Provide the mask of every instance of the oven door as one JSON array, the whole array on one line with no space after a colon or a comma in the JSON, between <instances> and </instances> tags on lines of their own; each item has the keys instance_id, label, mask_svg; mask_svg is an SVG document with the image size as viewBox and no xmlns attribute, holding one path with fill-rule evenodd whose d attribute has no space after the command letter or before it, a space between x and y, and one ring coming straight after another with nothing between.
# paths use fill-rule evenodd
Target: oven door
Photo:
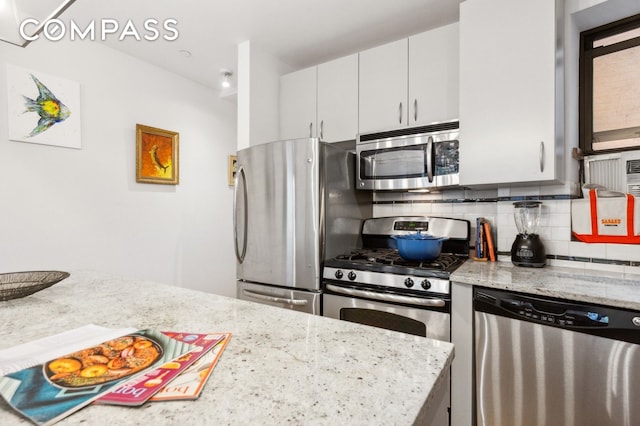
<instances>
[{"instance_id":1,"label":"oven door","mask_svg":"<svg viewBox=\"0 0 640 426\"><path fill-rule=\"evenodd\" d=\"M368 290L358 289L326 283L323 298L323 316L334 318L430 338L438 340L450 341L450 304L447 300L435 298L427 298L384 293Z\"/></svg>"}]
</instances>

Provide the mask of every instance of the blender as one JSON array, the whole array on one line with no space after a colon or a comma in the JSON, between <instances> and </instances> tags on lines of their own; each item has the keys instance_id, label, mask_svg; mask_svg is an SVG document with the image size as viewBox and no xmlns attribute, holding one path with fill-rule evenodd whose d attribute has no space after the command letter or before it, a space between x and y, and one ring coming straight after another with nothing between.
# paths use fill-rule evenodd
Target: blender
<instances>
[{"instance_id":1,"label":"blender","mask_svg":"<svg viewBox=\"0 0 640 426\"><path fill-rule=\"evenodd\" d=\"M517 229L519 233L513 243L511 250L511 255L512 263L517 266L536 267L543 267L546 263L546 254L544 246L537 232L540 218L541 206L542 202L538 201L520 201L514 203L514 217Z\"/></svg>"}]
</instances>

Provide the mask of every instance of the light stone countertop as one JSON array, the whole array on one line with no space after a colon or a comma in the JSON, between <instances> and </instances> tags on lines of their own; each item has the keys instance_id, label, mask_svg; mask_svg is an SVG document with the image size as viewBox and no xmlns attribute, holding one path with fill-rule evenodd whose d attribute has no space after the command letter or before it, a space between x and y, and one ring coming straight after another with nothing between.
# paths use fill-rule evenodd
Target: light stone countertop
<instances>
[{"instance_id":1,"label":"light stone countertop","mask_svg":"<svg viewBox=\"0 0 640 426\"><path fill-rule=\"evenodd\" d=\"M86 407L59 422L63 425L144 424L173 425L269 425L273 424L306 425L408 425L424 416L436 391L448 381L448 372L453 356L453 344L224 297L182 288L88 271L71 271L70 278L28 297L0 303L0 350L91 323L107 327L134 327L189 332L229 332L234 333L198 401L150 402L139 408L96 405ZM0 425L31 424L18 415L0 398Z\"/></svg>"},{"instance_id":2,"label":"light stone countertop","mask_svg":"<svg viewBox=\"0 0 640 426\"><path fill-rule=\"evenodd\" d=\"M480 262L469 260L451 275L451 281L460 283L538 295L554 297L568 300L579 301L635 310L640 310L640 275L563 267L546 266L542 268L517 267L510 262L501 261L497 262Z\"/></svg>"}]
</instances>

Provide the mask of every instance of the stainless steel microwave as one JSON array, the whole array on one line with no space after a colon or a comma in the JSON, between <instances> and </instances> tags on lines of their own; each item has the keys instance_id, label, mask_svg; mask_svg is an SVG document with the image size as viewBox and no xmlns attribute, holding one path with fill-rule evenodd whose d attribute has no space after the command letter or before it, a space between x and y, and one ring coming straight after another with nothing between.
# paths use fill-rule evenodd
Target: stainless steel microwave
<instances>
[{"instance_id":1,"label":"stainless steel microwave","mask_svg":"<svg viewBox=\"0 0 640 426\"><path fill-rule=\"evenodd\" d=\"M451 121L422 126L368 134L359 134L356 143L357 162L356 169L357 176L356 181L357 188L368 190L411 190L453 187L459 185L459 121Z\"/></svg>"}]
</instances>

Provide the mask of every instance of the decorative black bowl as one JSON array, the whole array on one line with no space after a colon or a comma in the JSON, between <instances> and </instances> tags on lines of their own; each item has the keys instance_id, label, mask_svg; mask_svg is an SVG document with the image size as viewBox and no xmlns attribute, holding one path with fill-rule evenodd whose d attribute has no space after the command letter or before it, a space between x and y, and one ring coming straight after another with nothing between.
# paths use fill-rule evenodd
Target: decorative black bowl
<instances>
[{"instance_id":1,"label":"decorative black bowl","mask_svg":"<svg viewBox=\"0 0 640 426\"><path fill-rule=\"evenodd\" d=\"M12 299L21 298L39 291L51 286L69 277L70 273L59 271L29 271L27 272L22 272L6 273L0 274L0 301L6 301Z\"/></svg>"}]
</instances>

